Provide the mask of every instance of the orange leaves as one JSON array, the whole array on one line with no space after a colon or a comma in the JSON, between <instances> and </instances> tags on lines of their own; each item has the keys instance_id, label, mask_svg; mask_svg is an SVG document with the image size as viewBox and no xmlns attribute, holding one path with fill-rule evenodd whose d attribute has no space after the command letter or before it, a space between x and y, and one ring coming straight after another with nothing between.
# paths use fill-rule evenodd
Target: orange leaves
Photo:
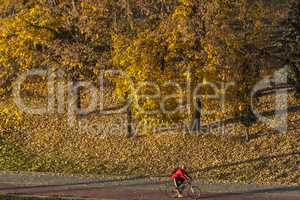
<instances>
[{"instance_id":1,"label":"orange leaves","mask_svg":"<svg viewBox=\"0 0 300 200\"><path fill-rule=\"evenodd\" d=\"M22 113L15 109L14 107L10 106L2 107L1 105L0 110L0 138L2 134L2 133L6 132L7 133L16 131L17 126L20 125L20 124L22 120Z\"/></svg>"},{"instance_id":2,"label":"orange leaves","mask_svg":"<svg viewBox=\"0 0 300 200\"><path fill-rule=\"evenodd\" d=\"M25 115L22 124L21 140L16 140L18 134L11 134L10 141L14 141L14 148L22 146L22 152L16 149L10 151L9 157L16 162L8 162L8 150L0 149L0 154L5 151L5 157L0 157L0 169L20 169L21 164L23 169L29 170L74 173L98 173L104 176L115 175L140 176L148 175L155 176L168 175L173 168L180 162L185 164L189 171L195 171L191 175L195 178L205 179L210 182L248 182L265 183L269 182L284 183L299 183L296 177L300 175L298 170L299 160L299 155L292 153L299 151L299 136L291 131L287 135L273 134L262 125L254 127L251 132L252 138L249 143L244 143L241 127L237 126L235 132L231 132L226 136L212 133L208 135L185 135L181 133L158 134L150 136L142 136L128 139L120 135L109 135L101 136L99 132L103 130L93 131L87 130L83 131L77 128L69 128L63 116L50 115L41 117ZM98 122L110 126L116 122L106 117ZM25 162L18 155L31 159ZM265 130L259 135L255 134L259 130ZM300 120L298 116L294 116L292 120ZM8 145L5 149L10 149L13 147Z\"/></svg>"}]
</instances>

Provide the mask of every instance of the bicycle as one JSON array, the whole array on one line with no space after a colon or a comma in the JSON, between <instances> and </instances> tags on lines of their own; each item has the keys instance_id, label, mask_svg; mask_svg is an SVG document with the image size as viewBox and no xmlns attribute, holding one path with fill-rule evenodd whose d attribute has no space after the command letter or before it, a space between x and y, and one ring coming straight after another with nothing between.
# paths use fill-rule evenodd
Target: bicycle
<instances>
[{"instance_id":1,"label":"bicycle","mask_svg":"<svg viewBox=\"0 0 300 200\"><path fill-rule=\"evenodd\" d=\"M192 185L192 183L188 182L187 183L183 183L182 187L183 189L183 194L184 198L190 198L195 200L199 200L201 195L200 187ZM168 187L165 189L166 194L169 198L173 198L177 197L177 193L176 189L174 185L170 186L166 186Z\"/></svg>"}]
</instances>

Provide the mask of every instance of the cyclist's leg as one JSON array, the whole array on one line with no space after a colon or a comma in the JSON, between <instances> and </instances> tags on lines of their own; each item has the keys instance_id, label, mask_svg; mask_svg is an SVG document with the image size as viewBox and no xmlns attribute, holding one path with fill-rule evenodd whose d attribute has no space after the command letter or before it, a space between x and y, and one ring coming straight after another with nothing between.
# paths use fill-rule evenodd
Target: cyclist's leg
<instances>
[{"instance_id":1,"label":"cyclist's leg","mask_svg":"<svg viewBox=\"0 0 300 200\"><path fill-rule=\"evenodd\" d=\"M182 183L177 177L175 180L174 178L175 189L178 197L183 197L182 194L182 190L180 188Z\"/></svg>"}]
</instances>

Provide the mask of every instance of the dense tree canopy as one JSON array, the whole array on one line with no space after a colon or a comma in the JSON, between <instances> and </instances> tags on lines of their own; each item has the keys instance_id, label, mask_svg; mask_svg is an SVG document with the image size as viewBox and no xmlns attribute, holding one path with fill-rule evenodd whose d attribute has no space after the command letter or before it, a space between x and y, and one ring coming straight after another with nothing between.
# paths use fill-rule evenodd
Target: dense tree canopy
<instances>
[{"instance_id":1,"label":"dense tree canopy","mask_svg":"<svg viewBox=\"0 0 300 200\"><path fill-rule=\"evenodd\" d=\"M173 122L181 119L186 116L178 106L180 97L192 95L186 90L187 80L191 81L192 90L199 83L208 81L216 83L223 83L235 82L235 86L226 95L226 102L231 108L232 112L239 112L248 108L250 98L250 90L260 78L262 72L270 73L278 68L283 67L275 64L270 67L273 59L278 59L278 54L270 50L270 45L277 42L278 38L273 36L282 28L281 23L285 24L282 47L286 51L280 56L290 58L295 70L299 75L299 19L299 4L290 8L291 2L282 0L267 1L257 0L205 0L201 1L193 0L168 1L162 0L153 1L141 0L110 1L106 0L69 1L65 0L37 0L33 1L9 0L1 0L0 5L0 44L1 94L8 94L18 73L31 68L50 68L54 70L63 69L71 80L85 79L97 82L100 69L121 69L131 77L135 88L146 82L155 83L160 87L161 96L156 98L138 98L142 95L155 94L156 90L151 84L146 84L138 91L131 89L129 82L119 77L115 77L116 83L116 93L121 99L132 98L133 102L132 107L133 112L138 119L146 123ZM144 114L145 110L156 110L160 107L163 96L174 95L164 102L169 113L157 112L153 114ZM178 84L166 84L171 81ZM202 95L207 90L201 90ZM226 92L221 90L217 93Z\"/></svg>"}]
</instances>

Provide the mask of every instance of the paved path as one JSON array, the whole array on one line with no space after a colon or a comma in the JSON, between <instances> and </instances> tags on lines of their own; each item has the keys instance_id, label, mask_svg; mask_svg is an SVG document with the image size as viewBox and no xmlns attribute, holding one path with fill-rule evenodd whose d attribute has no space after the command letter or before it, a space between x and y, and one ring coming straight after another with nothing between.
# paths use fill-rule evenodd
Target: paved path
<instances>
[{"instance_id":1,"label":"paved path","mask_svg":"<svg viewBox=\"0 0 300 200\"><path fill-rule=\"evenodd\" d=\"M102 187L76 188L56 186L48 186L46 187L40 187L14 188L10 187L5 189L5 187L0 189L0 193L11 194L31 195L40 196L48 196L71 197L82 197L89 198L98 199L131 200L170 200L173 198L168 198L163 192L159 190L155 190L125 187ZM253 191L246 193L209 193L207 192L203 193L200 199L207 200L271 200L299 200L300 196L293 194L274 193L274 194L262 191Z\"/></svg>"},{"instance_id":2,"label":"paved path","mask_svg":"<svg viewBox=\"0 0 300 200\"><path fill-rule=\"evenodd\" d=\"M80 197L107 200L107 199L114 200L170 200L161 189L162 187L161 183L165 184L165 180L161 179L153 179L133 178L120 180L120 178L108 180L95 177L73 176L61 176L48 174L26 173L16 174L14 173L0 172L0 194L7 194L49 196ZM229 184L225 185L219 184L212 185L200 183L197 184L203 189L203 193L200 199L207 200L292 200L300 200L300 186L278 186L245 185Z\"/></svg>"}]
</instances>

